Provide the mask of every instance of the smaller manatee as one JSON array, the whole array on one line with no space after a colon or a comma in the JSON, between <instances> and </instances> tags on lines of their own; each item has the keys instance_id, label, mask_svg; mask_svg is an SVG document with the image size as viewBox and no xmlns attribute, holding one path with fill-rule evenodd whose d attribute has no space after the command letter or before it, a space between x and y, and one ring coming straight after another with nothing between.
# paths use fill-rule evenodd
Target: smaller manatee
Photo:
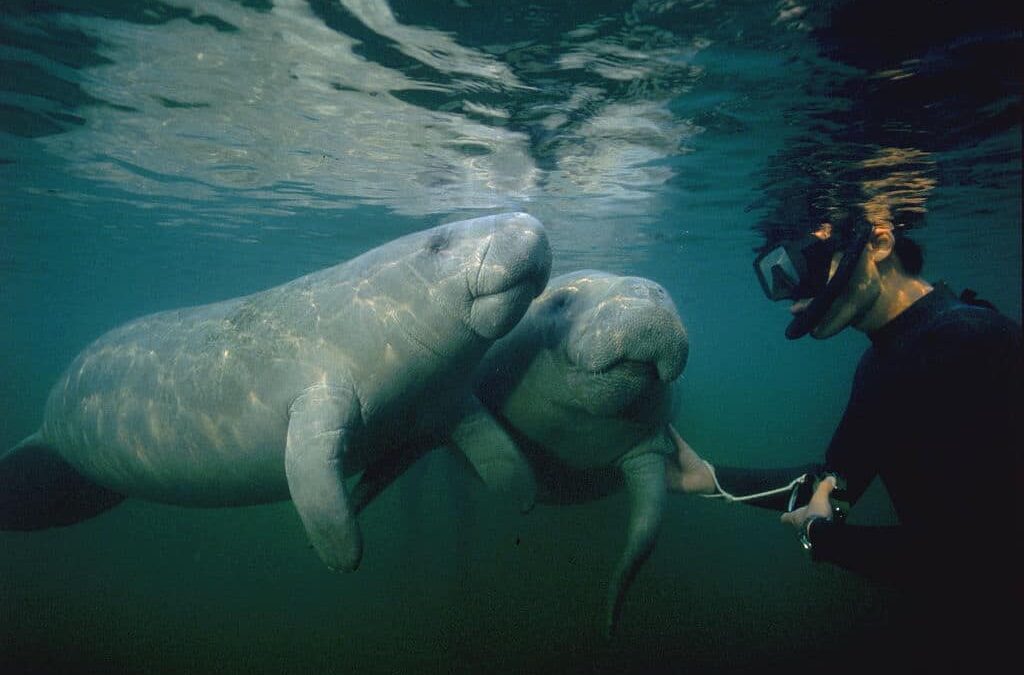
<instances>
[{"instance_id":1,"label":"smaller manatee","mask_svg":"<svg viewBox=\"0 0 1024 675\"><path fill-rule=\"evenodd\" d=\"M665 459L675 448L668 433L672 403L672 384L682 372L688 356L688 335L666 289L649 279L585 270L553 278L543 293L535 299L518 325L489 349L477 371L473 389L483 404L505 425L529 461L538 482L538 502L553 504L577 503L601 498L625 487L632 498L627 541L609 588L605 627L609 636L615 632L625 594L639 569L652 552L661 520L665 496Z\"/></svg>"}]
</instances>

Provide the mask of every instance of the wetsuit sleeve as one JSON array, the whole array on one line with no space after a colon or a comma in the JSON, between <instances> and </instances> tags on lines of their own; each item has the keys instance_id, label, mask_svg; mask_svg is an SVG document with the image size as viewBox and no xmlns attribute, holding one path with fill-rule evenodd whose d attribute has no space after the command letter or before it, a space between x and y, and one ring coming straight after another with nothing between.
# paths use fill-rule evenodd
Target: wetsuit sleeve
<instances>
[{"instance_id":1,"label":"wetsuit sleeve","mask_svg":"<svg viewBox=\"0 0 1024 675\"><path fill-rule=\"evenodd\" d=\"M790 497L790 487L794 481L802 476L812 477L822 470L823 464L806 464L787 468L757 469L715 465L715 475L719 485L723 491L751 505L778 511L785 511ZM770 493L755 499L747 499L752 495L756 495Z\"/></svg>"},{"instance_id":2,"label":"wetsuit sleeve","mask_svg":"<svg viewBox=\"0 0 1024 675\"><path fill-rule=\"evenodd\" d=\"M902 526L861 526L818 520L810 525L809 538L812 543L811 556L814 561L832 563L873 580L897 585L907 581L917 567L915 552L919 550L918 540Z\"/></svg>"},{"instance_id":3,"label":"wetsuit sleeve","mask_svg":"<svg viewBox=\"0 0 1024 675\"><path fill-rule=\"evenodd\" d=\"M842 493L834 493L834 497L853 505L858 501L878 474L880 465L878 436L882 420L888 420L890 413L876 394L877 388L871 380L876 368L870 351L861 359L855 374L849 399L846 408L826 451L825 470L841 477L846 482Z\"/></svg>"}]
</instances>

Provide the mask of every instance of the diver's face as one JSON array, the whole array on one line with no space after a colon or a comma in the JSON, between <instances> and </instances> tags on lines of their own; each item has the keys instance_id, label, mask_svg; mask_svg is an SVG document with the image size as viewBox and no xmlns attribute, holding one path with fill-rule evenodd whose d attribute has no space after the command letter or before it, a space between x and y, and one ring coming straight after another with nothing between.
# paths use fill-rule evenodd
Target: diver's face
<instances>
[{"instance_id":1,"label":"diver's face","mask_svg":"<svg viewBox=\"0 0 1024 675\"><path fill-rule=\"evenodd\" d=\"M878 297L880 286L877 268L873 264L872 257L862 250L858 261L847 286L831 305L823 317L809 334L816 339L826 339L840 332L847 327L852 325L856 327ZM789 310L795 315L807 309L812 299L795 301ZM829 281L835 274L844 254L839 252L833 256L829 273Z\"/></svg>"}]
</instances>

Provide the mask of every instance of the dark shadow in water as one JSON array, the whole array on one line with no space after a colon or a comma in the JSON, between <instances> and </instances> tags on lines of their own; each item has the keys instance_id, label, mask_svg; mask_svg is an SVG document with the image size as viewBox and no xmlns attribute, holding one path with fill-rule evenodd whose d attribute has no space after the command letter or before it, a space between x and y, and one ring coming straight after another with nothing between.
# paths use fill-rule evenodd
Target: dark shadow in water
<instances>
[{"instance_id":1,"label":"dark shadow in water","mask_svg":"<svg viewBox=\"0 0 1024 675\"><path fill-rule=\"evenodd\" d=\"M1020 63L1024 62L1024 51L1017 11L1007 3L958 1L938 5L925 1L852 0L834 3L812 32L823 57L856 70L842 74L824 72L820 81L812 78L804 85L818 98L827 97L830 103L811 110L792 110L789 114L806 130L770 159L757 202L751 206L765 214L755 227L765 236L765 245L802 233L825 219L823 212L841 202L869 202L873 196L891 210L893 221L910 228L922 225L928 194L940 178L951 179L955 168L937 167L936 153L973 148L977 143L1019 127L1021 116L1021 90Z\"/></svg>"}]
</instances>

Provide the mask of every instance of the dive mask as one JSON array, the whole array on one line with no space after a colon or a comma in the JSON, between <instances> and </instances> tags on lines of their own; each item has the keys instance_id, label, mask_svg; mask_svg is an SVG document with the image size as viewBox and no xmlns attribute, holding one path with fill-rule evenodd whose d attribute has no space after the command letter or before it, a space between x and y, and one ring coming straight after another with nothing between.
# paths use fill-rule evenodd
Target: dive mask
<instances>
[{"instance_id":1,"label":"dive mask","mask_svg":"<svg viewBox=\"0 0 1024 675\"><path fill-rule=\"evenodd\" d=\"M826 286L830 264L837 245L833 238L820 238L813 235L808 235L798 240L787 240L777 246L762 253L754 260L754 267L757 277L766 296L771 300L796 300L815 296Z\"/></svg>"},{"instance_id":2,"label":"dive mask","mask_svg":"<svg viewBox=\"0 0 1024 675\"><path fill-rule=\"evenodd\" d=\"M786 338L795 339L809 333L823 317L830 306L847 285L871 233L871 227L859 227L855 235L845 242L835 236L823 238L811 235L795 240L788 240L760 254L754 261L755 273L766 296L773 301L813 298L807 308L795 315L786 330ZM832 258L839 251L844 252L835 274L829 279Z\"/></svg>"}]
</instances>

